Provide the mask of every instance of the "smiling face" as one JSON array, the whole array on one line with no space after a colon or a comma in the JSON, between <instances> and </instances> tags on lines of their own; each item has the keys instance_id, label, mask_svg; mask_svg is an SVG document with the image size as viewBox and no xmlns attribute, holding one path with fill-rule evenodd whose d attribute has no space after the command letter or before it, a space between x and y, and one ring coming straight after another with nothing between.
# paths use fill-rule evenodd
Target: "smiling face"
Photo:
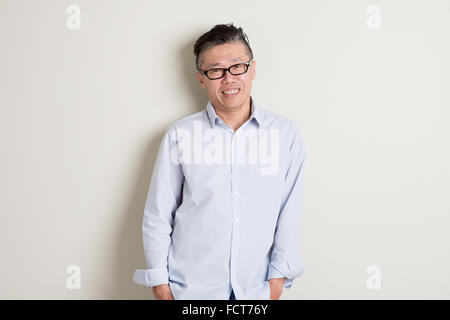
<instances>
[{"instance_id":1,"label":"smiling face","mask_svg":"<svg viewBox=\"0 0 450 320\"><path fill-rule=\"evenodd\" d=\"M238 109L247 106L250 102L250 96L252 85L252 81L256 75L256 61L253 60L246 73L239 75L232 75L227 71L222 79L211 80L198 71L196 75L202 87L207 90L209 99L215 108L229 110ZM202 53L203 61L200 69L207 70L214 68L227 68L235 64L242 62L249 62L250 57L248 56L245 45L241 42L233 42L215 46L206 50ZM237 93L232 93L232 89L238 89Z\"/></svg>"}]
</instances>

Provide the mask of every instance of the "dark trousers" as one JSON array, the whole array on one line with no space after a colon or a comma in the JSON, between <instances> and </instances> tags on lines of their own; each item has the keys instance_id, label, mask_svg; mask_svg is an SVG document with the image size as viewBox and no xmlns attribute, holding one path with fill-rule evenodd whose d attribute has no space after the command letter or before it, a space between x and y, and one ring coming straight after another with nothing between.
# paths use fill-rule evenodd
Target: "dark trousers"
<instances>
[{"instance_id":1,"label":"dark trousers","mask_svg":"<svg viewBox=\"0 0 450 320\"><path fill-rule=\"evenodd\" d=\"M229 300L236 300L236 298L234 294L234 292L232 289L231 294Z\"/></svg>"}]
</instances>

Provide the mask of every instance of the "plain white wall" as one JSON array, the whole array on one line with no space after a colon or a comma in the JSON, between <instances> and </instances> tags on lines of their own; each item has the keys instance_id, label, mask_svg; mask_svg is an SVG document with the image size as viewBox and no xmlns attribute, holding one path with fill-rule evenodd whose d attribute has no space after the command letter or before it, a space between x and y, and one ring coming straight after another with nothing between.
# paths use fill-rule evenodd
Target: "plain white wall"
<instances>
[{"instance_id":1,"label":"plain white wall","mask_svg":"<svg viewBox=\"0 0 450 320\"><path fill-rule=\"evenodd\" d=\"M0 0L0 215L0 299L154 299L150 289L135 284L132 278L135 268L146 268L142 243L141 224L146 195L156 155L164 130L174 121L205 108L208 98L195 79L192 46L197 38L216 24L233 22L247 32L258 65L252 93L259 106L296 120L303 133L307 152L305 167L305 198L303 222L305 273L280 298L285 299L337 299L450 298L449 217L450 110L449 0L420 1L401 0L285 1L238 0L226 1L86 1L34 1ZM66 285L69 265L80 266L81 290L70 290ZM81 9L80 30L66 27L72 16L66 9L75 4ZM370 289L378 282L380 289Z\"/></svg>"}]
</instances>

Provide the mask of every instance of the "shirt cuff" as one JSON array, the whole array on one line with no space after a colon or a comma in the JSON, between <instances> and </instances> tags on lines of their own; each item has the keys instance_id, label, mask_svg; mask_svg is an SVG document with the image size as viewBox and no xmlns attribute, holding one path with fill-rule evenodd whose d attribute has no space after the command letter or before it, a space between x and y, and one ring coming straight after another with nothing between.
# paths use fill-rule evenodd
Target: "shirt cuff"
<instances>
[{"instance_id":1,"label":"shirt cuff","mask_svg":"<svg viewBox=\"0 0 450 320\"><path fill-rule=\"evenodd\" d=\"M293 279L288 278L287 276L282 273L271 264L270 263L268 271L268 275L267 280L273 279L276 278L285 278L284 287L284 288L288 288L287 289L291 287L293 283Z\"/></svg>"},{"instance_id":2,"label":"shirt cuff","mask_svg":"<svg viewBox=\"0 0 450 320\"><path fill-rule=\"evenodd\" d=\"M141 285L144 285L150 288L162 284L168 284L168 271L167 267L161 267L157 268L152 268L144 270L140 269L135 270L133 277L134 282Z\"/></svg>"}]
</instances>

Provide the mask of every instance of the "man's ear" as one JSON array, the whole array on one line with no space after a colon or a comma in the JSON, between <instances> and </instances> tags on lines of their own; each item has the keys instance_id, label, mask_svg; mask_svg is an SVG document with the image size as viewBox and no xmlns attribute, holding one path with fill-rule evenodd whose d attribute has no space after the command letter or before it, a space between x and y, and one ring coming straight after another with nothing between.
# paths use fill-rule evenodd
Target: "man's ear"
<instances>
[{"instance_id":1,"label":"man's ear","mask_svg":"<svg viewBox=\"0 0 450 320\"><path fill-rule=\"evenodd\" d=\"M254 60L252 61L251 70L251 78L253 81L256 75L256 60Z\"/></svg>"},{"instance_id":2,"label":"man's ear","mask_svg":"<svg viewBox=\"0 0 450 320\"><path fill-rule=\"evenodd\" d=\"M206 87L204 79L202 75L198 70L196 73L197 80L198 78L200 85L204 88L202 89L206 89Z\"/></svg>"}]
</instances>

